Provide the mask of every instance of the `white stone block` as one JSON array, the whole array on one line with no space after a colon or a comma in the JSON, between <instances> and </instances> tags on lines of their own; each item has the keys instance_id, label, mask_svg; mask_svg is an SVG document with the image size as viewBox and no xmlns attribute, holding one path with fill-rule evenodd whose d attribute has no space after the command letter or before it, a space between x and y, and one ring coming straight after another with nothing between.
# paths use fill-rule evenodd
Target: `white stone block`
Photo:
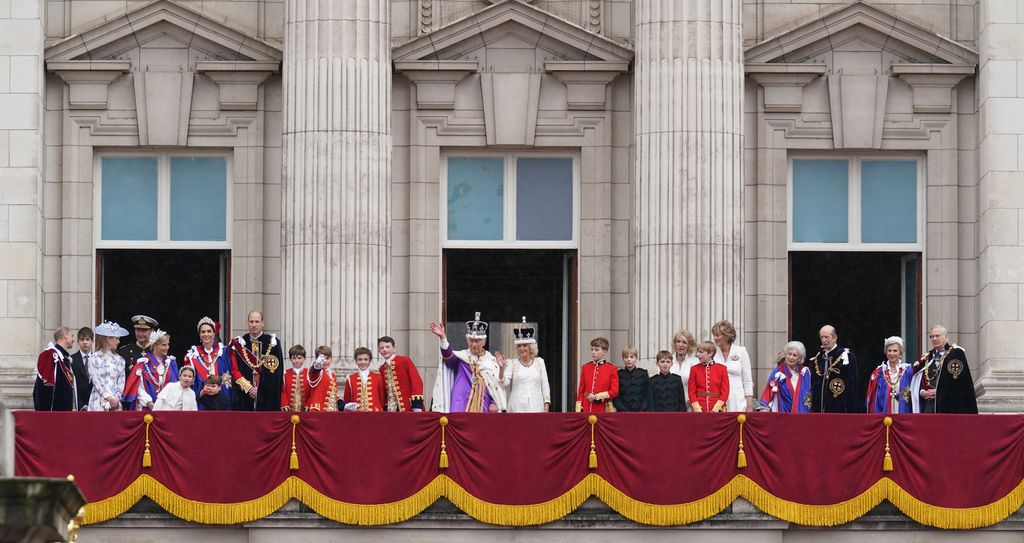
<instances>
[{"instance_id":1,"label":"white stone block","mask_svg":"<svg viewBox=\"0 0 1024 543\"><path fill-rule=\"evenodd\" d=\"M39 283L34 280L22 280L18 281L7 281L7 317L37 317L37 301L39 296L38 287Z\"/></svg>"},{"instance_id":2,"label":"white stone block","mask_svg":"<svg viewBox=\"0 0 1024 543\"><path fill-rule=\"evenodd\" d=\"M982 176L991 171L1018 171L1018 152L1020 147L1024 147L1024 143L1018 142L1018 136L1010 134L990 134L982 133L979 148L979 171Z\"/></svg>"},{"instance_id":3,"label":"white stone block","mask_svg":"<svg viewBox=\"0 0 1024 543\"><path fill-rule=\"evenodd\" d=\"M41 77L39 71L41 67L40 57L36 56L12 56L10 59L10 89L12 93L38 93L40 90Z\"/></svg>"},{"instance_id":4,"label":"white stone block","mask_svg":"<svg viewBox=\"0 0 1024 543\"><path fill-rule=\"evenodd\" d=\"M43 34L41 25L37 22L28 21L21 19L0 19L0 50L9 55L41 55L43 47Z\"/></svg>"},{"instance_id":5,"label":"white stone block","mask_svg":"<svg viewBox=\"0 0 1024 543\"><path fill-rule=\"evenodd\" d=\"M1019 226L1018 221L1018 210L1012 209L993 208L986 211L981 215L979 222L979 243L984 247L996 245L1018 245L1020 241L1018 237Z\"/></svg>"},{"instance_id":6,"label":"white stone block","mask_svg":"<svg viewBox=\"0 0 1024 543\"><path fill-rule=\"evenodd\" d=\"M10 167L25 167L34 168L40 165L39 158L39 154L41 150L38 131L32 130L10 130L9 135Z\"/></svg>"},{"instance_id":7,"label":"white stone block","mask_svg":"<svg viewBox=\"0 0 1024 543\"><path fill-rule=\"evenodd\" d=\"M8 209L9 222L8 237L9 241L22 242L33 242L37 240L39 229L39 210L37 206L31 205L12 205L6 206Z\"/></svg>"},{"instance_id":8,"label":"white stone block","mask_svg":"<svg viewBox=\"0 0 1024 543\"><path fill-rule=\"evenodd\" d=\"M41 99L39 95L31 94L0 94L0 129L23 130L39 129L42 113L41 106Z\"/></svg>"},{"instance_id":9,"label":"white stone block","mask_svg":"<svg viewBox=\"0 0 1024 543\"><path fill-rule=\"evenodd\" d=\"M1017 87L1018 83L1017 60L999 60L993 59L980 68L978 78L979 99L983 100L994 97L1018 97Z\"/></svg>"},{"instance_id":10,"label":"white stone block","mask_svg":"<svg viewBox=\"0 0 1024 543\"><path fill-rule=\"evenodd\" d=\"M6 317L0 319L0 336L6 339L0 343L0 355L13 355L30 356L37 355L41 348L37 343L39 335L38 322L35 316L26 318Z\"/></svg>"},{"instance_id":11,"label":"white stone block","mask_svg":"<svg viewBox=\"0 0 1024 543\"><path fill-rule=\"evenodd\" d=\"M0 172L0 204L37 204L39 174L38 170L29 168L2 168Z\"/></svg>"},{"instance_id":12,"label":"white stone block","mask_svg":"<svg viewBox=\"0 0 1024 543\"><path fill-rule=\"evenodd\" d=\"M1020 299L1019 286L1015 284L991 283L979 292L978 305L983 323L995 320L1017 320L1020 316Z\"/></svg>"}]
</instances>

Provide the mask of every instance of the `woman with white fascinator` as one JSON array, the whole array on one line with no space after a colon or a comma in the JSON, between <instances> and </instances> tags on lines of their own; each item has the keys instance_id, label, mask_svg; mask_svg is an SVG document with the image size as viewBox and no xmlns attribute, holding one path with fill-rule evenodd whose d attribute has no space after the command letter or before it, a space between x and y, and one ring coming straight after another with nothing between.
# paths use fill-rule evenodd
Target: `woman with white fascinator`
<instances>
[{"instance_id":1,"label":"woman with white fascinator","mask_svg":"<svg viewBox=\"0 0 1024 543\"><path fill-rule=\"evenodd\" d=\"M88 360L88 372L93 385L93 389L89 399L87 411L121 411L121 397L125 383L125 376L124 372L125 362L117 352L119 338L127 336L129 332L116 323L110 321L106 321L94 327L93 331L95 336L94 353Z\"/></svg>"},{"instance_id":2,"label":"woman with white fascinator","mask_svg":"<svg viewBox=\"0 0 1024 543\"><path fill-rule=\"evenodd\" d=\"M526 326L526 318L524 315L521 327L513 329L518 357L517 361L507 364L499 351L494 353L500 368L499 377L508 392L508 412L546 412L550 410L550 387L544 361L538 354L535 328Z\"/></svg>"}]
</instances>

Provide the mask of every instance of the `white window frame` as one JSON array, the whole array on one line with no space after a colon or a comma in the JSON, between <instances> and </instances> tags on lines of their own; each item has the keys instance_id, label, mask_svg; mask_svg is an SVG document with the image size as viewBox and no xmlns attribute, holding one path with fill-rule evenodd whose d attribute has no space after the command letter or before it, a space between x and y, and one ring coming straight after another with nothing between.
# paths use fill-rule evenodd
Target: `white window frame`
<instances>
[{"instance_id":1,"label":"white window frame","mask_svg":"<svg viewBox=\"0 0 1024 543\"><path fill-rule=\"evenodd\" d=\"M580 214L580 161L579 152L575 150L557 151L507 151L463 150L453 149L442 152L440 163L440 219L439 232L442 248L507 248L530 249L577 249L579 244ZM516 240L516 196L517 192L516 163L519 158L566 158L571 160L572 168L573 209L572 214L572 236L570 240L545 241L530 240L522 241ZM449 158L502 158L504 167L503 192L503 240L449 240L447 227L448 213L447 199L448 195L448 181L447 166Z\"/></svg>"},{"instance_id":2,"label":"white window frame","mask_svg":"<svg viewBox=\"0 0 1024 543\"><path fill-rule=\"evenodd\" d=\"M232 249L233 172L232 155L229 151L213 150L182 149L171 151L132 151L100 152L95 155L94 166L95 193L93 211L95 249ZM170 162L173 157L206 157L225 158L226 164L225 241L190 241L170 240L171 196ZM103 240L102 235L102 202L103 180L102 164L104 157L127 158L155 158L157 162L157 240Z\"/></svg>"},{"instance_id":3,"label":"white window frame","mask_svg":"<svg viewBox=\"0 0 1024 543\"><path fill-rule=\"evenodd\" d=\"M926 183L925 176L925 159L922 155L894 154L870 154L840 155L805 154L789 156L787 179L787 245L789 251L860 251L885 252L924 252ZM861 238L861 162L876 160L912 160L916 162L917 188L916 209L916 243L862 243ZM794 163L798 160L845 160L848 164L847 196L848 204L847 243L795 242L793 236L794 214L794 188L793 173Z\"/></svg>"}]
</instances>

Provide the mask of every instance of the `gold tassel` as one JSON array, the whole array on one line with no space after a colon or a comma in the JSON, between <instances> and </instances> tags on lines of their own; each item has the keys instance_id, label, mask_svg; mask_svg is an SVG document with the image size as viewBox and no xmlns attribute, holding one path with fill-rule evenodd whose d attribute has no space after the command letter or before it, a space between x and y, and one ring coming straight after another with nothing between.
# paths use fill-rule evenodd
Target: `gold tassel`
<instances>
[{"instance_id":1,"label":"gold tassel","mask_svg":"<svg viewBox=\"0 0 1024 543\"><path fill-rule=\"evenodd\" d=\"M441 427L441 448L439 462L439 469L446 469L449 467L448 456L446 451L445 434L445 428L448 424L448 420L446 416L443 416L438 420Z\"/></svg>"},{"instance_id":2,"label":"gold tassel","mask_svg":"<svg viewBox=\"0 0 1024 543\"><path fill-rule=\"evenodd\" d=\"M746 456L744 451L742 434L743 430L743 426L746 422L746 418L745 414L740 414L737 418L739 425L739 446L737 462L737 468L740 469L747 467L747 463Z\"/></svg>"},{"instance_id":3,"label":"gold tassel","mask_svg":"<svg viewBox=\"0 0 1024 543\"><path fill-rule=\"evenodd\" d=\"M587 418L591 431L591 438L588 465L589 469L596 469L598 466L598 462L595 444L595 428L597 420L597 416L592 414Z\"/></svg>"},{"instance_id":4,"label":"gold tassel","mask_svg":"<svg viewBox=\"0 0 1024 543\"><path fill-rule=\"evenodd\" d=\"M890 429L893 421L891 417L886 416L883 420L883 422L886 428L886 435L885 452L883 460L883 472L889 472L893 471L893 465L890 453L889 437Z\"/></svg>"},{"instance_id":5,"label":"gold tassel","mask_svg":"<svg viewBox=\"0 0 1024 543\"><path fill-rule=\"evenodd\" d=\"M291 415L290 421L293 426L292 429L292 438L290 459L289 464L289 468L291 471L295 471L299 469L299 464L296 449L296 429L300 419L298 415Z\"/></svg>"},{"instance_id":6,"label":"gold tassel","mask_svg":"<svg viewBox=\"0 0 1024 543\"><path fill-rule=\"evenodd\" d=\"M149 432L149 428L155 418L150 414L146 414L143 419L145 424L145 449L143 454L142 463L142 468L148 468L152 466L152 457L150 449Z\"/></svg>"}]
</instances>

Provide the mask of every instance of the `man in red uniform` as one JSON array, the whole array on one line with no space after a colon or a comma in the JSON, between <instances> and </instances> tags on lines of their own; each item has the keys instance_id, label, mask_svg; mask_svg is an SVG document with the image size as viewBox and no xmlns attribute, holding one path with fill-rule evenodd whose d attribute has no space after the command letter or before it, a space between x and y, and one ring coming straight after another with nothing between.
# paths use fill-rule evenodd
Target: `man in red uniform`
<instances>
[{"instance_id":1,"label":"man in red uniform","mask_svg":"<svg viewBox=\"0 0 1024 543\"><path fill-rule=\"evenodd\" d=\"M306 352L303 346L298 344L291 347L288 352L289 357L292 367L284 373L284 383L281 390L280 401L280 410L285 411L299 412L304 410L306 400L309 396L309 388L307 370L303 368L306 357Z\"/></svg>"},{"instance_id":2,"label":"man in red uniform","mask_svg":"<svg viewBox=\"0 0 1024 543\"><path fill-rule=\"evenodd\" d=\"M78 407L76 382L68 351L73 345L75 337L72 331L65 327L58 327L53 334L53 341L39 355L37 359L37 374L33 391L33 403L36 411L74 411Z\"/></svg>"},{"instance_id":3,"label":"man in red uniform","mask_svg":"<svg viewBox=\"0 0 1024 543\"><path fill-rule=\"evenodd\" d=\"M688 383L688 390L691 406L695 412L721 412L725 410L726 402L730 394L728 371L725 365L714 362L715 346L712 342L703 341L697 344L697 356L700 363L691 367Z\"/></svg>"},{"instance_id":4,"label":"man in red uniform","mask_svg":"<svg viewBox=\"0 0 1024 543\"><path fill-rule=\"evenodd\" d=\"M333 353L329 346L321 345L316 350L317 357L307 374L310 391L305 408L309 411L324 411L331 412L339 410L337 384L335 374L330 368Z\"/></svg>"},{"instance_id":5,"label":"man in red uniform","mask_svg":"<svg viewBox=\"0 0 1024 543\"><path fill-rule=\"evenodd\" d=\"M383 410L382 400L384 396L384 387L383 378L377 373L370 372L369 368L372 357L371 351L365 347L359 347L353 352L358 371L348 376L344 393L345 410L367 412Z\"/></svg>"},{"instance_id":6,"label":"man in red uniform","mask_svg":"<svg viewBox=\"0 0 1024 543\"><path fill-rule=\"evenodd\" d=\"M419 412L423 410L423 383L418 371L410 357L396 355L395 340L389 336L384 336L378 339L378 352L384 362L379 369L380 374L383 378L386 397L384 405L386 411L408 412L412 411Z\"/></svg>"},{"instance_id":7,"label":"man in red uniform","mask_svg":"<svg viewBox=\"0 0 1024 543\"><path fill-rule=\"evenodd\" d=\"M591 351L592 361L582 365L575 412L609 412L614 411L613 400L618 397L618 390L619 386L617 368L606 360L609 343L605 337L598 337L591 341Z\"/></svg>"}]
</instances>

